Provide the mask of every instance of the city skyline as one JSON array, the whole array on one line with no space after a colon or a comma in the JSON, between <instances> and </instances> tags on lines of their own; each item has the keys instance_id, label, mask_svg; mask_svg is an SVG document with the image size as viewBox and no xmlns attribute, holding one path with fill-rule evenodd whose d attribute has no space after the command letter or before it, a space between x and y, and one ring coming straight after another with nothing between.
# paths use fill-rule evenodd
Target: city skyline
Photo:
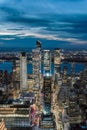
<instances>
[{"instance_id":1,"label":"city skyline","mask_svg":"<svg viewBox=\"0 0 87 130\"><path fill-rule=\"evenodd\" d=\"M38 41L36 43L36 47L31 51L33 52L15 52L12 48L12 52L6 51L5 53L3 52L0 53L0 126L1 130L9 130L9 129L13 130L21 129L26 130L31 128L33 130L43 130L41 129L48 130L78 130L87 129L87 51L82 50L80 51L75 50L69 51L64 50L57 48L56 47L53 51L45 49L42 48L42 44ZM29 70L31 70L31 73L29 73Z\"/></svg>"},{"instance_id":2,"label":"city skyline","mask_svg":"<svg viewBox=\"0 0 87 130\"><path fill-rule=\"evenodd\" d=\"M0 0L0 47L33 47L35 44L35 40L39 40L43 43L43 47L49 47L53 48L56 47L65 48L69 48L86 49L87 47L87 36L86 38L87 32L87 23L86 25L87 19L87 10L86 8L87 2L86 0L80 1L82 0L71 0L73 1L67 0L57 0L53 1L53 0L48 1L44 0L44 2L40 1L42 0L37 0L36 2L28 0L19 0L21 1L13 0L14 1L8 0Z\"/></svg>"}]
</instances>

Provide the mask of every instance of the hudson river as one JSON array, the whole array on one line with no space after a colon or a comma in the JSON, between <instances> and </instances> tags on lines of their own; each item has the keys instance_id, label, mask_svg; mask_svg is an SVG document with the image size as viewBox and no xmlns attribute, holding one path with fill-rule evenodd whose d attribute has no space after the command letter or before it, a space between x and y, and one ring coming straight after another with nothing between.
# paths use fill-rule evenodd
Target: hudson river
<instances>
[{"instance_id":1,"label":"hudson river","mask_svg":"<svg viewBox=\"0 0 87 130\"><path fill-rule=\"evenodd\" d=\"M0 70L4 70L2 71L7 70L9 73L13 71L12 70L13 65L12 62L0 62ZM74 67L75 73L79 73L79 72L84 70L85 66L83 63L76 63ZM68 74L70 74L71 68L71 64L67 63L69 64L66 64L62 63L61 66L61 70L63 70L63 67L66 66L68 67ZM31 74L32 72L32 64L27 64L27 70L28 74ZM53 75L54 72L54 64L51 65L51 71ZM41 69L43 73L43 66Z\"/></svg>"}]
</instances>

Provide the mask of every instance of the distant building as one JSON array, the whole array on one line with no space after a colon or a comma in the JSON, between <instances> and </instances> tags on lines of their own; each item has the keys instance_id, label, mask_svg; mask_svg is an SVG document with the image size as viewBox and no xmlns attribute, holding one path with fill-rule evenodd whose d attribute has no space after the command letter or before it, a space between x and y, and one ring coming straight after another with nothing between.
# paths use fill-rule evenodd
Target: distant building
<instances>
[{"instance_id":1,"label":"distant building","mask_svg":"<svg viewBox=\"0 0 87 130\"><path fill-rule=\"evenodd\" d=\"M27 89L27 57L25 52L22 52L20 55L20 87L21 91L26 91Z\"/></svg>"}]
</instances>

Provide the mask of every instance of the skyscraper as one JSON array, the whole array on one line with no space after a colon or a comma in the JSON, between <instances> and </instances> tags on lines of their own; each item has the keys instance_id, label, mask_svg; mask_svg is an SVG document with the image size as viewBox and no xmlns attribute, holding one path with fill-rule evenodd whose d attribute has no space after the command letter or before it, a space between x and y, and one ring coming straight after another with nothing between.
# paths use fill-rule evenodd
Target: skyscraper
<instances>
[{"instance_id":1,"label":"skyscraper","mask_svg":"<svg viewBox=\"0 0 87 130\"><path fill-rule=\"evenodd\" d=\"M34 84L33 89L34 91L38 91L40 87L40 80L41 66L41 45L40 41L36 41L36 48L32 50L32 60L33 70L33 74Z\"/></svg>"},{"instance_id":2,"label":"skyscraper","mask_svg":"<svg viewBox=\"0 0 87 130\"><path fill-rule=\"evenodd\" d=\"M55 48L54 51L54 76L55 84L57 85L58 84L58 80L60 77L61 76L60 71L61 58L60 55L60 49L59 48Z\"/></svg>"},{"instance_id":3,"label":"skyscraper","mask_svg":"<svg viewBox=\"0 0 87 130\"><path fill-rule=\"evenodd\" d=\"M22 52L20 55L20 87L21 91L26 91L27 89L27 57L25 52Z\"/></svg>"},{"instance_id":4,"label":"skyscraper","mask_svg":"<svg viewBox=\"0 0 87 130\"><path fill-rule=\"evenodd\" d=\"M41 68L40 61L40 49L39 51L36 47L36 49L33 49L32 52L32 58L33 72L34 85L33 90L34 90L38 91L40 86L40 66Z\"/></svg>"},{"instance_id":5,"label":"skyscraper","mask_svg":"<svg viewBox=\"0 0 87 130\"><path fill-rule=\"evenodd\" d=\"M55 75L56 73L59 78L60 76L60 66L61 62L60 53L60 49L56 48L54 51L54 67Z\"/></svg>"},{"instance_id":6,"label":"skyscraper","mask_svg":"<svg viewBox=\"0 0 87 130\"><path fill-rule=\"evenodd\" d=\"M12 76L13 80L13 85L15 89L16 87L16 90L20 90L20 62L19 58L16 60L14 60L13 65L13 78Z\"/></svg>"},{"instance_id":7,"label":"skyscraper","mask_svg":"<svg viewBox=\"0 0 87 130\"><path fill-rule=\"evenodd\" d=\"M43 50L43 72L44 76L50 76L51 74L51 51L49 50Z\"/></svg>"}]
</instances>

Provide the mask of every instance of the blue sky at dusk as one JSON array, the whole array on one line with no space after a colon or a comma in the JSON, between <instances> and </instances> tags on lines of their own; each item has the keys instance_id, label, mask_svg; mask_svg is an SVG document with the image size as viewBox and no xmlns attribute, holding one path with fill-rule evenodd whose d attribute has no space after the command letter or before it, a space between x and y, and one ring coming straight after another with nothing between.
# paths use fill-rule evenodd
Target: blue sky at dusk
<instances>
[{"instance_id":1,"label":"blue sky at dusk","mask_svg":"<svg viewBox=\"0 0 87 130\"><path fill-rule=\"evenodd\" d=\"M55 48L53 47L68 48L79 48L86 49L87 47L87 0L38 0L0 0L0 47L34 47L36 40L40 40L43 44L43 47L48 47Z\"/></svg>"}]
</instances>

